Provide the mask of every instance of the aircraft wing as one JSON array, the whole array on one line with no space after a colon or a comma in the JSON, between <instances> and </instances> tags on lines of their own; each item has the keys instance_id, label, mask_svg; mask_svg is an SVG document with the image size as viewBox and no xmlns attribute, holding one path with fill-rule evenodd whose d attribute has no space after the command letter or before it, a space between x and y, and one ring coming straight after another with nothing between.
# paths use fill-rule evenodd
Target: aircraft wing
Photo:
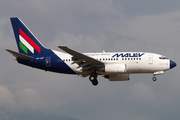
<instances>
[{"instance_id":1,"label":"aircraft wing","mask_svg":"<svg viewBox=\"0 0 180 120\"><path fill-rule=\"evenodd\" d=\"M89 70L94 68L97 69L95 68L100 68L104 67L104 63L93 58L78 52L68 48L69 47L63 46L58 46L59 48L73 56L72 59L74 62L71 64L77 63L79 65L78 68L82 67L82 71Z\"/></svg>"}]
</instances>

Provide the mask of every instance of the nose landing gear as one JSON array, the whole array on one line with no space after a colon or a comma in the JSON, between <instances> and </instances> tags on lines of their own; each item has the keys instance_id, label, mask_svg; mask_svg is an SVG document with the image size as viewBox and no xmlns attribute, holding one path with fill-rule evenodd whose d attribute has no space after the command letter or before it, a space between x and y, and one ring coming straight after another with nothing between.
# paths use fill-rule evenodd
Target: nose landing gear
<instances>
[{"instance_id":1,"label":"nose landing gear","mask_svg":"<svg viewBox=\"0 0 180 120\"><path fill-rule=\"evenodd\" d=\"M154 81L158 80L157 79L155 76L151 79Z\"/></svg>"},{"instance_id":2,"label":"nose landing gear","mask_svg":"<svg viewBox=\"0 0 180 120\"><path fill-rule=\"evenodd\" d=\"M158 79L154 76L164 74L164 71L156 71L158 72L154 72L152 80L155 81Z\"/></svg>"}]
</instances>

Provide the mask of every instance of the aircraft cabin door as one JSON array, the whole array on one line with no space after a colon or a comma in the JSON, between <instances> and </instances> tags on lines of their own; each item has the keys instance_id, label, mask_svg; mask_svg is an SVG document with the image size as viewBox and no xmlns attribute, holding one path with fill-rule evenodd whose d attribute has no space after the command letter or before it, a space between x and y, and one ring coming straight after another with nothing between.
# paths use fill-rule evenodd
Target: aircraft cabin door
<instances>
[{"instance_id":1,"label":"aircraft cabin door","mask_svg":"<svg viewBox=\"0 0 180 120\"><path fill-rule=\"evenodd\" d=\"M153 64L153 55L150 55L149 54L148 59L149 64Z\"/></svg>"},{"instance_id":2,"label":"aircraft cabin door","mask_svg":"<svg viewBox=\"0 0 180 120\"><path fill-rule=\"evenodd\" d=\"M51 58L50 57L46 57L45 61L46 67L50 67L51 65Z\"/></svg>"}]
</instances>

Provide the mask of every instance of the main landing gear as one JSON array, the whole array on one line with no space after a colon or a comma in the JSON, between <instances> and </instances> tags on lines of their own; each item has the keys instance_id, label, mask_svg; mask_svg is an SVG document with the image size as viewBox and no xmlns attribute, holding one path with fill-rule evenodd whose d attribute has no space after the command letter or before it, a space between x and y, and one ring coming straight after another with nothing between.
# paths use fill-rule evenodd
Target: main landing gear
<instances>
[{"instance_id":1,"label":"main landing gear","mask_svg":"<svg viewBox=\"0 0 180 120\"><path fill-rule=\"evenodd\" d=\"M89 77L89 79L92 83L94 86L98 85L97 76L97 74L93 72Z\"/></svg>"}]
</instances>

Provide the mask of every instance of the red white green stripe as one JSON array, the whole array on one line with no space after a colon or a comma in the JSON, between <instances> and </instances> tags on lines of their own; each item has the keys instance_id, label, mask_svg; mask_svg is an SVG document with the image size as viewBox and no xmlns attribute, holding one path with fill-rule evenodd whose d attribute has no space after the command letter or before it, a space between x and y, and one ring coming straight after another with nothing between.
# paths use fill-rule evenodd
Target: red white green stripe
<instances>
[{"instance_id":1,"label":"red white green stripe","mask_svg":"<svg viewBox=\"0 0 180 120\"><path fill-rule=\"evenodd\" d=\"M23 48L23 46L20 46L23 51L25 52L25 48L24 47L26 47L26 49L29 49L34 55L34 48L23 38L20 34L19 37L20 41L24 46ZM27 54L27 53L26 52L26 54Z\"/></svg>"},{"instance_id":2,"label":"red white green stripe","mask_svg":"<svg viewBox=\"0 0 180 120\"><path fill-rule=\"evenodd\" d=\"M25 47L21 41L19 41L19 45L22 50L27 54L28 54L28 50L26 46Z\"/></svg>"},{"instance_id":3,"label":"red white green stripe","mask_svg":"<svg viewBox=\"0 0 180 120\"><path fill-rule=\"evenodd\" d=\"M41 52L41 50L39 46L27 35L19 28L19 34L20 32L19 38L21 43L18 44L20 44L20 48L27 54L27 50L25 49L29 49L34 55L34 49L38 51L40 54Z\"/></svg>"}]
</instances>

